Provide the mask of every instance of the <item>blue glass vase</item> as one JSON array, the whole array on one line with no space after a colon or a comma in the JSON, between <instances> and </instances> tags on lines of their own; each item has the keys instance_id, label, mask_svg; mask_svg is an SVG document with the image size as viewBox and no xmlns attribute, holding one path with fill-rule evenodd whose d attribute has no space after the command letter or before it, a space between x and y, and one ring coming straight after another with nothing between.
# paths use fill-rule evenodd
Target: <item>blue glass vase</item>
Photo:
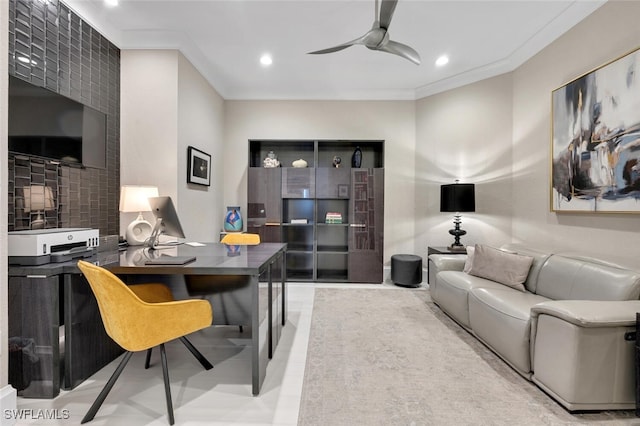
<instances>
[{"instance_id":1,"label":"blue glass vase","mask_svg":"<svg viewBox=\"0 0 640 426\"><path fill-rule=\"evenodd\" d=\"M241 232L243 229L243 222L239 206L231 206L227 208L227 212L225 216L224 223L224 230L228 232Z\"/></svg>"},{"instance_id":2,"label":"blue glass vase","mask_svg":"<svg viewBox=\"0 0 640 426\"><path fill-rule=\"evenodd\" d=\"M359 146L357 146L352 155L352 168L359 168L361 167L362 159L362 152Z\"/></svg>"}]
</instances>

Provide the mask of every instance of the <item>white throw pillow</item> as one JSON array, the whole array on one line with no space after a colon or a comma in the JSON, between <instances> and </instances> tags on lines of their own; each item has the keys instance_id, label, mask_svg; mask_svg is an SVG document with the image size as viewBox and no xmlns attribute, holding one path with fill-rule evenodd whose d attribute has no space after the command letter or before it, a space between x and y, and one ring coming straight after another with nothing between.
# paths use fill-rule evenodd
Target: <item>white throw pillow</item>
<instances>
[{"instance_id":1,"label":"white throw pillow","mask_svg":"<svg viewBox=\"0 0 640 426\"><path fill-rule=\"evenodd\" d=\"M475 246L472 264L469 274L495 281L521 291L525 291L524 283L527 277L533 261L533 257L510 253L489 246L476 244Z\"/></svg>"},{"instance_id":2,"label":"white throw pillow","mask_svg":"<svg viewBox=\"0 0 640 426\"><path fill-rule=\"evenodd\" d=\"M475 247L473 246L467 246L466 249L467 256L464 267L463 271L466 273L469 273L471 269L473 261Z\"/></svg>"}]
</instances>

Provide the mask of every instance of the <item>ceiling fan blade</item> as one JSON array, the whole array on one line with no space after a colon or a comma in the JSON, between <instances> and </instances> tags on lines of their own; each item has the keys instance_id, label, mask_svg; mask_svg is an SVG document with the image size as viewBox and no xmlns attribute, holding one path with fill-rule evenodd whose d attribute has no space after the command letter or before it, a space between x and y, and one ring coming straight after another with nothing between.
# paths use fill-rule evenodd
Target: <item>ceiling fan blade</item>
<instances>
[{"instance_id":1,"label":"ceiling fan blade","mask_svg":"<svg viewBox=\"0 0 640 426\"><path fill-rule=\"evenodd\" d=\"M359 44L363 44L366 35L342 44L333 47L315 51L311 52L308 52L308 54L322 54L331 53L343 50L354 45Z\"/></svg>"},{"instance_id":2,"label":"ceiling fan blade","mask_svg":"<svg viewBox=\"0 0 640 426\"><path fill-rule=\"evenodd\" d=\"M421 64L421 60L419 54L412 48L404 44L389 40L388 42L378 47L376 50L378 50L397 55L409 60L417 65Z\"/></svg>"},{"instance_id":3,"label":"ceiling fan blade","mask_svg":"<svg viewBox=\"0 0 640 426\"><path fill-rule=\"evenodd\" d=\"M397 0L382 0L381 8L380 10L379 25L380 27L388 30L397 4Z\"/></svg>"},{"instance_id":4,"label":"ceiling fan blade","mask_svg":"<svg viewBox=\"0 0 640 426\"><path fill-rule=\"evenodd\" d=\"M336 52L340 51L349 47L353 46L353 43L346 43L341 45L340 45L329 48L324 49L310 52L307 53L309 54L324 54Z\"/></svg>"}]
</instances>

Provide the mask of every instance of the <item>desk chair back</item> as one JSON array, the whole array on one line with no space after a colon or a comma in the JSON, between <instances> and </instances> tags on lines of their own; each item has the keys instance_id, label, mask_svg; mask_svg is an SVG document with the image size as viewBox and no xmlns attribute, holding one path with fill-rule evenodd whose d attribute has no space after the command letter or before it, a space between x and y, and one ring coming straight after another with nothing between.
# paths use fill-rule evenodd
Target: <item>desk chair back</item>
<instances>
[{"instance_id":1,"label":"desk chair back","mask_svg":"<svg viewBox=\"0 0 640 426\"><path fill-rule=\"evenodd\" d=\"M260 237L258 234L242 233L228 233L222 238L221 242L228 245L256 245L260 243Z\"/></svg>"},{"instance_id":2,"label":"desk chair back","mask_svg":"<svg viewBox=\"0 0 640 426\"><path fill-rule=\"evenodd\" d=\"M150 349L156 346L160 347L169 424L174 425L174 418L169 381L168 369L164 344L175 339L180 339L207 370L213 367L191 343L186 339L186 335L210 326L212 322L212 311L210 303L203 300L181 300L175 301L169 288L162 284L141 284L129 287L108 270L85 261L79 261L77 265L89 283L97 301L106 332L113 340L127 351L113 374L81 422L85 423L92 420L134 352L148 350L145 368L149 366Z\"/></svg>"}]
</instances>

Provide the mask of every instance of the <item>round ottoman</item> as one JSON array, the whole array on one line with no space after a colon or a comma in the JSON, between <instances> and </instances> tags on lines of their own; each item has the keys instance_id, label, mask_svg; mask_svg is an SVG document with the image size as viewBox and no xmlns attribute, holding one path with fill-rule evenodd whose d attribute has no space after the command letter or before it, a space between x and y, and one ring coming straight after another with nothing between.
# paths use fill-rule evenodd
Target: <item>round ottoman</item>
<instances>
[{"instance_id":1,"label":"round ottoman","mask_svg":"<svg viewBox=\"0 0 640 426\"><path fill-rule=\"evenodd\" d=\"M422 282L422 260L421 256L406 254L391 255L391 279L396 285L408 287L419 287Z\"/></svg>"}]
</instances>

